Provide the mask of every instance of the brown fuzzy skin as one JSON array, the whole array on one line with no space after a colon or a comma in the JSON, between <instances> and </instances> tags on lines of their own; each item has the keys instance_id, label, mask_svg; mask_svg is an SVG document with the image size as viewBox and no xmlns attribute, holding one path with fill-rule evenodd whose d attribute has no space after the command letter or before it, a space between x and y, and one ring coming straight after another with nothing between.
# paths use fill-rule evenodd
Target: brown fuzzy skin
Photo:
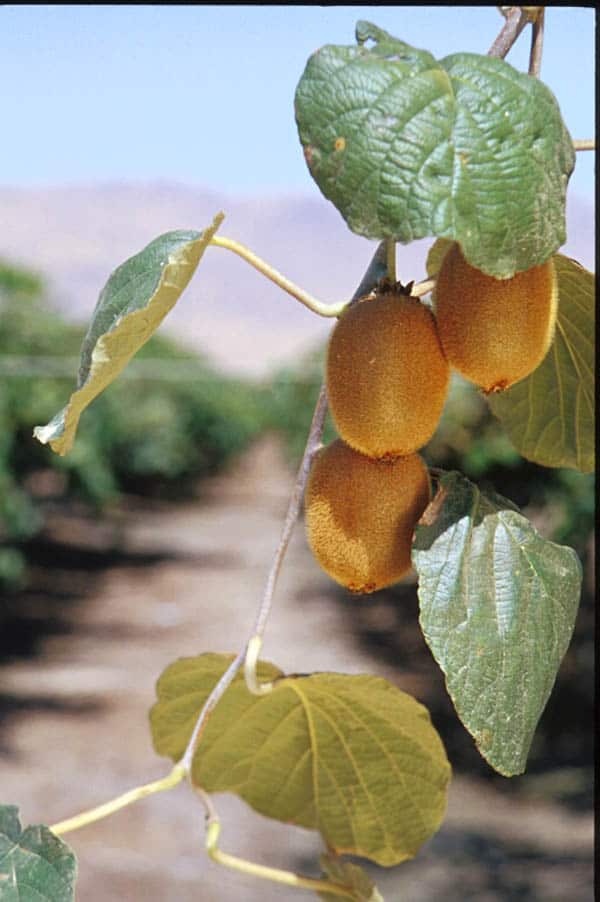
<instances>
[{"instance_id":1,"label":"brown fuzzy skin","mask_svg":"<svg viewBox=\"0 0 600 902\"><path fill-rule=\"evenodd\" d=\"M468 264L455 242L444 257L437 277L434 298L438 332L447 358L452 366L467 379L481 387L486 393L503 390L526 377L537 368L544 358L553 340L556 318L558 293L553 258L542 265L517 273L512 279L500 280L483 273Z\"/></svg>"},{"instance_id":2,"label":"brown fuzzy skin","mask_svg":"<svg viewBox=\"0 0 600 902\"><path fill-rule=\"evenodd\" d=\"M373 460L353 450L338 438L317 453L312 465L305 495L305 511L308 542L319 564L336 581L354 593L369 593L393 584L402 578L410 569L412 536L417 522L430 500L431 490L428 471L420 456L414 453L391 461Z\"/></svg>"},{"instance_id":3,"label":"brown fuzzy skin","mask_svg":"<svg viewBox=\"0 0 600 902\"><path fill-rule=\"evenodd\" d=\"M366 299L349 307L340 318L330 337L327 359L327 386L330 409L338 431L346 443L363 454L375 458L391 458L411 453L426 444L437 427L447 395L450 369L442 350L433 315L418 299L391 292Z\"/></svg>"}]
</instances>

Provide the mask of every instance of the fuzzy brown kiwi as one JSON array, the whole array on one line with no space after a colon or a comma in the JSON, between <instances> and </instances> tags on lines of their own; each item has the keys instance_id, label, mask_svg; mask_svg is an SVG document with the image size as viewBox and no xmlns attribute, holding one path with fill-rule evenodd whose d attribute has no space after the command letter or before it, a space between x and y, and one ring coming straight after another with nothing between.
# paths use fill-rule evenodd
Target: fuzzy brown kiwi
<instances>
[{"instance_id":1,"label":"fuzzy brown kiwi","mask_svg":"<svg viewBox=\"0 0 600 902\"><path fill-rule=\"evenodd\" d=\"M411 546L413 531L431 496L430 480L427 468L419 455L414 453L388 461L372 459L357 452L338 438L317 453L311 467L305 497L305 516L309 544L319 564L337 582L356 593L369 593L397 582L411 568Z\"/></svg>"},{"instance_id":2,"label":"fuzzy brown kiwi","mask_svg":"<svg viewBox=\"0 0 600 902\"><path fill-rule=\"evenodd\" d=\"M436 429L447 395L450 371L438 337L434 317L419 300L391 290L351 305L341 316L331 335L328 348L326 374L329 405L337 430L346 443L363 454L374 458L395 457L409 454L426 444Z\"/></svg>"},{"instance_id":3,"label":"fuzzy brown kiwi","mask_svg":"<svg viewBox=\"0 0 600 902\"><path fill-rule=\"evenodd\" d=\"M544 358L553 340L556 320L558 295L555 269L552 257L542 265L515 274L512 278L500 280L483 273L466 262L458 244L454 243L444 257L436 281L434 300L438 331L446 356L452 366L466 378L481 387L486 393L503 390L526 377L537 368Z\"/></svg>"}]
</instances>

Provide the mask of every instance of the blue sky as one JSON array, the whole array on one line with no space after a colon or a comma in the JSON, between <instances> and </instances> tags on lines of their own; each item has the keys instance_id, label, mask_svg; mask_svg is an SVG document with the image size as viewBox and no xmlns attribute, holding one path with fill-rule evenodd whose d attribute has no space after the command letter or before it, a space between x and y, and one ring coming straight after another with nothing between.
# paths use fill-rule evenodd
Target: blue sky
<instances>
[{"instance_id":1,"label":"blue sky","mask_svg":"<svg viewBox=\"0 0 600 902\"><path fill-rule=\"evenodd\" d=\"M43 186L114 180L175 180L237 194L317 192L304 163L293 117L293 95L307 57L325 43L353 44L356 20L368 18L405 41L441 57L459 51L486 52L503 22L496 7L372 6L7 6L0 7L0 68L4 128L0 185ZM547 9L542 78L554 92L573 138L594 136L594 9L582 7L551 7ZM592 198L595 153L579 153L570 191ZM530 35L526 32L506 59L518 68L526 70Z\"/></svg>"}]
</instances>

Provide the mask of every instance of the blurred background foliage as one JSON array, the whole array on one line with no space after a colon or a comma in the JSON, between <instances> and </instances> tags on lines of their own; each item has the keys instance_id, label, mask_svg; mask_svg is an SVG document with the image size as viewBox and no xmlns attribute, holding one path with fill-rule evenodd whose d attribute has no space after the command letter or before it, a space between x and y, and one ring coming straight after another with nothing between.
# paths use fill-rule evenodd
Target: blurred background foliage
<instances>
[{"instance_id":1,"label":"blurred background foliage","mask_svg":"<svg viewBox=\"0 0 600 902\"><path fill-rule=\"evenodd\" d=\"M80 347L86 328L69 324L46 304L44 284L37 276L6 263L0 264L0 587L21 587L26 577L26 546L44 527L44 501L76 498L100 511L123 493L181 498L190 490L192 481L223 468L265 425L260 393L255 387L217 374L202 357L161 336L155 336L145 345L125 373L84 412L75 447L67 457L60 457L31 437L34 426L48 421L67 401L74 388Z\"/></svg>"}]
</instances>

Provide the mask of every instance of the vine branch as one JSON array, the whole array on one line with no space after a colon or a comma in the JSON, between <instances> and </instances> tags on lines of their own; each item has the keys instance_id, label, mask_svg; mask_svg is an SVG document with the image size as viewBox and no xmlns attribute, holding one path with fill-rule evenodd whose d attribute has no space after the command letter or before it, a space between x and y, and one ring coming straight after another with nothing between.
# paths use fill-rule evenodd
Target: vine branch
<instances>
[{"instance_id":1,"label":"vine branch","mask_svg":"<svg viewBox=\"0 0 600 902\"><path fill-rule=\"evenodd\" d=\"M543 47L544 27L544 7L540 7L532 23L531 47L530 52L528 74L533 77L540 78Z\"/></svg>"},{"instance_id":2,"label":"vine branch","mask_svg":"<svg viewBox=\"0 0 600 902\"><path fill-rule=\"evenodd\" d=\"M313 415L304 452L288 507L280 539L270 569L255 624L254 633L249 642L245 658L244 670L247 687L254 694L264 694L272 689L272 683L259 684L256 669L267 621L271 610L276 584L295 524L299 515L305 488L313 458L320 447L327 407L326 384L322 383Z\"/></svg>"},{"instance_id":3,"label":"vine branch","mask_svg":"<svg viewBox=\"0 0 600 902\"><path fill-rule=\"evenodd\" d=\"M530 14L518 6L508 7L508 10L500 9L505 18L505 23L489 50L487 55L492 57L503 58L506 56L530 20Z\"/></svg>"},{"instance_id":4,"label":"vine branch","mask_svg":"<svg viewBox=\"0 0 600 902\"><path fill-rule=\"evenodd\" d=\"M210 715L220 699L233 680L243 664L247 653L247 644L242 651L237 655L211 692L198 717L186 749L179 763L187 775L191 774L193 759L197 746Z\"/></svg>"}]
</instances>

